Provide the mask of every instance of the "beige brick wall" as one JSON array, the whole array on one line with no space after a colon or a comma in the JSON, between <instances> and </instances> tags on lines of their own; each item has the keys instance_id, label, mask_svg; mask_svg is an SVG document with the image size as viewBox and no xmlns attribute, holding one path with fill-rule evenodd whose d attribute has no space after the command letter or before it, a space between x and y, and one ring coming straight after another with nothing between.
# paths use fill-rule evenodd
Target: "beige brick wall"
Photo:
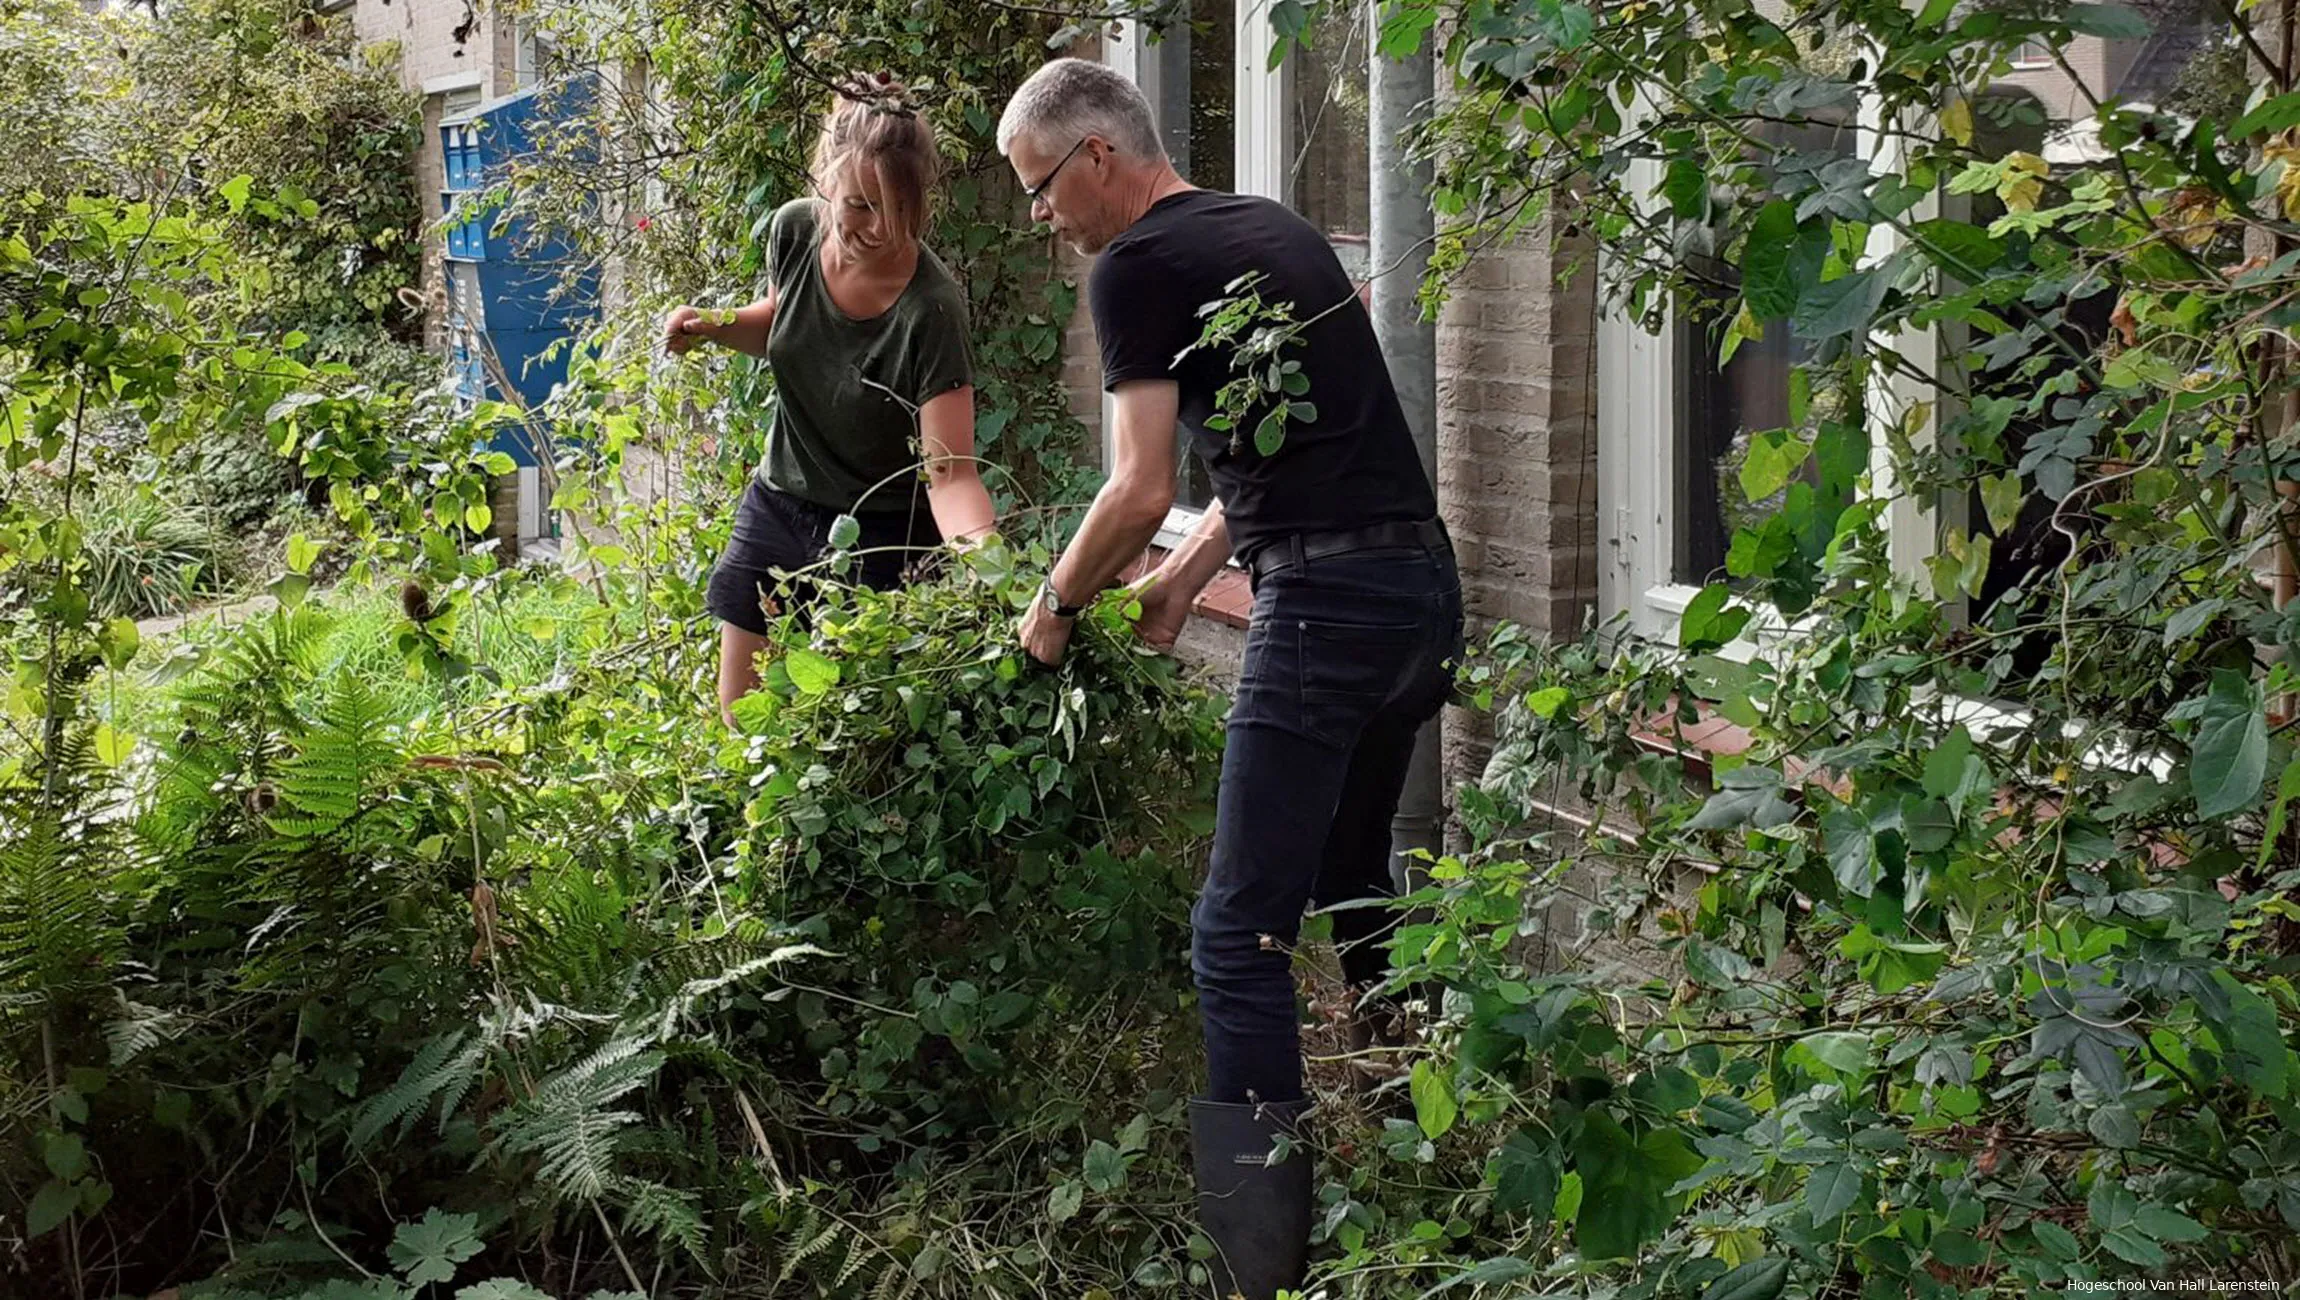
<instances>
[{"instance_id":1,"label":"beige brick wall","mask_svg":"<svg viewBox=\"0 0 2300 1300\"><path fill-rule=\"evenodd\" d=\"M1546 634L1569 636L1577 631L1596 600L1598 563L1594 278L1581 245L1552 250L1548 231L1536 229L1514 246L1476 257L1458 280L1438 322L1438 487L1441 511L1456 537L1472 640L1505 619ZM1468 711L1452 711L1445 725L1448 784L1475 778L1492 748L1488 719ZM1559 273L1579 267L1562 283Z\"/></svg>"},{"instance_id":2,"label":"beige brick wall","mask_svg":"<svg viewBox=\"0 0 2300 1300\"><path fill-rule=\"evenodd\" d=\"M400 81L407 89L420 90L428 83L467 73L490 78L496 44L495 28L508 28L510 24L463 0L356 0L352 12L355 32L362 43L397 41L400 46ZM457 42L453 32L475 12L479 22L466 42Z\"/></svg>"}]
</instances>

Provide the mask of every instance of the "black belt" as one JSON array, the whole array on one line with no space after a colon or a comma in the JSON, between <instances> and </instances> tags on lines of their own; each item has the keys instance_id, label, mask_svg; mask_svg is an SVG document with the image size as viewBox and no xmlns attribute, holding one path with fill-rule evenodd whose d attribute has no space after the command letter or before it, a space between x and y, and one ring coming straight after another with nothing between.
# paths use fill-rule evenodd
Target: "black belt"
<instances>
[{"instance_id":1,"label":"black belt","mask_svg":"<svg viewBox=\"0 0 2300 1300\"><path fill-rule=\"evenodd\" d=\"M1304 533L1276 539L1259 548L1246 563L1251 574L1257 581L1287 567L1301 567L1309 562L1355 552L1380 549L1450 549L1450 538L1441 520L1434 518L1417 521L1389 521L1347 530Z\"/></svg>"}]
</instances>

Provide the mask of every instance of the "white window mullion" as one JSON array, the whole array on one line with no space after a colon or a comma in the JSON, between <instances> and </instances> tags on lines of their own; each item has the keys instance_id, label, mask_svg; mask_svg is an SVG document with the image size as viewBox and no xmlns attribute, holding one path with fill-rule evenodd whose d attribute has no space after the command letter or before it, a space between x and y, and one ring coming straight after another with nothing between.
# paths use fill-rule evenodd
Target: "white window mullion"
<instances>
[{"instance_id":1,"label":"white window mullion","mask_svg":"<svg viewBox=\"0 0 2300 1300\"><path fill-rule=\"evenodd\" d=\"M1271 70L1268 59L1275 44L1267 0L1241 0L1237 7L1236 52L1236 110L1234 120L1234 183L1236 191L1286 202L1287 156L1286 90L1292 59Z\"/></svg>"}]
</instances>

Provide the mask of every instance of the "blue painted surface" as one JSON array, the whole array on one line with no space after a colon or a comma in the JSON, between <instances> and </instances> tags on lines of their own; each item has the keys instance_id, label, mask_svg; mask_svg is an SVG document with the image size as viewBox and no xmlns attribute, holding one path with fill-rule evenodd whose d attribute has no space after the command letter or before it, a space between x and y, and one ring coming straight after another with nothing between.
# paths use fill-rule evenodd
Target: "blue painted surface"
<instances>
[{"instance_id":1,"label":"blue painted surface","mask_svg":"<svg viewBox=\"0 0 2300 1300\"><path fill-rule=\"evenodd\" d=\"M599 292L596 271L587 271L566 289L560 286L562 272L574 254L561 240L535 241L527 222L487 212L448 228L451 334L461 390L468 399L501 398L487 371L482 352L462 346L463 306L454 284L468 275L476 280L480 321L518 400L531 407L541 404L566 374L565 349L551 350L588 326L598 310ZM532 133L539 127L581 111L589 100L589 83L580 81L541 86L487 105L468 118L441 125L449 204L472 201L532 147ZM540 459L524 429L513 423L497 435L493 445L525 467Z\"/></svg>"}]
</instances>

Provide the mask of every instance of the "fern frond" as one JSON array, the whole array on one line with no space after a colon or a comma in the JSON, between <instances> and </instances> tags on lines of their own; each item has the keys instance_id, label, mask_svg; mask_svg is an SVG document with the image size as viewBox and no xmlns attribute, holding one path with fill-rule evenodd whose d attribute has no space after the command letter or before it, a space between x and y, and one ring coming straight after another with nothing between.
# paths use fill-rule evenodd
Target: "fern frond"
<instances>
[{"instance_id":1,"label":"fern frond","mask_svg":"<svg viewBox=\"0 0 2300 1300\"><path fill-rule=\"evenodd\" d=\"M484 1059L484 1040L472 1046L477 1050L463 1050L468 1031L459 1029L426 1041L392 1087L357 1108L347 1140L354 1150L366 1147L386 1128L398 1123L402 1138L412 1128L414 1119L432 1098L453 1088L459 1098L475 1078ZM445 1122L448 1112L442 1111L441 1122Z\"/></svg>"},{"instance_id":2,"label":"fern frond","mask_svg":"<svg viewBox=\"0 0 2300 1300\"><path fill-rule=\"evenodd\" d=\"M618 1189L624 1200L626 1222L632 1229L650 1234L664 1243L678 1247L699 1263L707 1263L708 1236L706 1224L697 1208L698 1197L692 1192L677 1190L656 1182L641 1180L625 1180Z\"/></svg>"}]
</instances>

